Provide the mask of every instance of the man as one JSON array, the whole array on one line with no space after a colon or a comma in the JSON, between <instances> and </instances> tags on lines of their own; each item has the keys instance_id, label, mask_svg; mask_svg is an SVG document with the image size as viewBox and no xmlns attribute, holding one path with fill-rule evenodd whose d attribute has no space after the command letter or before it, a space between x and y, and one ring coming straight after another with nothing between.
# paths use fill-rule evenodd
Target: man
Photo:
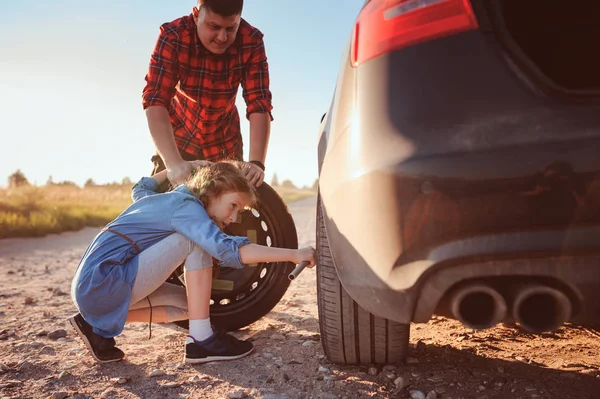
<instances>
[{"instance_id":1,"label":"man","mask_svg":"<svg viewBox=\"0 0 600 399\"><path fill-rule=\"evenodd\" d=\"M158 153L153 159L155 173L166 167L169 181L173 184L180 182L189 176L191 164L187 161L201 159L216 161L224 159L243 160L243 146L240 128L240 119L235 102L238 89L241 82L246 106L246 116L250 124L250 161L244 164L244 173L253 185L259 186L264 179L264 163L269 139L272 107L268 67L262 33L241 18L243 0L199 0L198 7L194 7L192 14L162 25L159 37L153 51L143 93L143 107L146 113L149 129Z\"/></svg>"}]
</instances>

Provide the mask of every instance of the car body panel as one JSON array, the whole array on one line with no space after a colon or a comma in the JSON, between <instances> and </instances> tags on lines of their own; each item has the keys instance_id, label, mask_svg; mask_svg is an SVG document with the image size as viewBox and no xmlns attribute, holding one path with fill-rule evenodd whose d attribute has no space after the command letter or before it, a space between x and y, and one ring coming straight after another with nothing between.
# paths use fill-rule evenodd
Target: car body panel
<instances>
[{"instance_id":1,"label":"car body panel","mask_svg":"<svg viewBox=\"0 0 600 399\"><path fill-rule=\"evenodd\" d=\"M540 89L511 59L494 37L480 31L470 31L395 51L354 68L349 61L350 40L346 46L332 104L320 127L319 154L320 192L330 248L342 284L355 301L371 313L399 322L426 321L435 309L429 304L418 307L421 290L432 276L449 267L477 263L475 259L513 260L515 266L534 255L548 260L541 267L528 269L528 275L551 276L558 278L565 273L561 258L600 251L595 239L600 231L600 105L596 98L574 102ZM590 294L582 282L599 279L600 264L592 265L568 282L576 299ZM464 273L465 278L492 276L498 268L472 267L478 273ZM597 300L579 313L586 319L600 309ZM438 283L441 294L451 286Z\"/></svg>"}]
</instances>

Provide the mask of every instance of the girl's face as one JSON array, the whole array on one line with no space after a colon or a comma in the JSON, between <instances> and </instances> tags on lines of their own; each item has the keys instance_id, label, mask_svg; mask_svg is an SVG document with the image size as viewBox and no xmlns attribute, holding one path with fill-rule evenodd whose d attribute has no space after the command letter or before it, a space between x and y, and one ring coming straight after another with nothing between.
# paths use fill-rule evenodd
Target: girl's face
<instances>
[{"instance_id":1,"label":"girl's face","mask_svg":"<svg viewBox=\"0 0 600 399\"><path fill-rule=\"evenodd\" d=\"M222 231L229 224L237 221L239 212L243 211L246 207L250 205L250 197L244 193L236 192L228 192L216 197L211 198L207 207L206 210L208 214L211 218L219 227Z\"/></svg>"}]
</instances>

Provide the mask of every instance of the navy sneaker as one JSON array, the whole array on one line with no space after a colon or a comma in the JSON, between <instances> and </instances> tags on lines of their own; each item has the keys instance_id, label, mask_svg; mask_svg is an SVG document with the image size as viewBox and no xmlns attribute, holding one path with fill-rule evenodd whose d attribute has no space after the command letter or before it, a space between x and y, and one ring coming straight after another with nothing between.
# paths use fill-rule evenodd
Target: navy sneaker
<instances>
[{"instance_id":1,"label":"navy sneaker","mask_svg":"<svg viewBox=\"0 0 600 399\"><path fill-rule=\"evenodd\" d=\"M80 313L78 313L68 319L70 323L81 338L94 359L100 363L108 363L122 360L126 356L116 345L114 338L105 338L93 332L92 326L84 320Z\"/></svg>"},{"instance_id":2,"label":"navy sneaker","mask_svg":"<svg viewBox=\"0 0 600 399\"><path fill-rule=\"evenodd\" d=\"M186 339L185 355L184 360L185 363L198 364L216 361L222 361L238 359L248 355L253 351L253 345L248 341L240 340L230 335L223 332L215 332L211 337L203 341L197 341L189 335Z\"/></svg>"}]
</instances>

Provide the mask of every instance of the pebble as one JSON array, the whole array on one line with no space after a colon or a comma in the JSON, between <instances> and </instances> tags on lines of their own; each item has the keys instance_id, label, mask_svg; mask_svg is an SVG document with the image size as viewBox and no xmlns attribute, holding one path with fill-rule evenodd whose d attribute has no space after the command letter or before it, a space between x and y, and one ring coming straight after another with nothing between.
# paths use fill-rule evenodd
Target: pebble
<instances>
[{"instance_id":1,"label":"pebble","mask_svg":"<svg viewBox=\"0 0 600 399\"><path fill-rule=\"evenodd\" d=\"M406 385L404 380L403 377L399 377L394 380L394 383L397 389L403 389Z\"/></svg>"},{"instance_id":2,"label":"pebble","mask_svg":"<svg viewBox=\"0 0 600 399\"><path fill-rule=\"evenodd\" d=\"M270 339L274 340L285 341L285 336L281 334L272 334L270 337Z\"/></svg>"},{"instance_id":3,"label":"pebble","mask_svg":"<svg viewBox=\"0 0 600 399\"><path fill-rule=\"evenodd\" d=\"M58 376L57 378L60 380L64 378L69 376L69 373L65 371L62 371Z\"/></svg>"},{"instance_id":4,"label":"pebble","mask_svg":"<svg viewBox=\"0 0 600 399\"><path fill-rule=\"evenodd\" d=\"M113 377L115 378L110 378L110 383L114 385L120 385L124 384L128 382L128 378L122 377Z\"/></svg>"},{"instance_id":5,"label":"pebble","mask_svg":"<svg viewBox=\"0 0 600 399\"><path fill-rule=\"evenodd\" d=\"M322 378L326 381L334 381L338 380L338 377L334 375L327 375Z\"/></svg>"},{"instance_id":6,"label":"pebble","mask_svg":"<svg viewBox=\"0 0 600 399\"><path fill-rule=\"evenodd\" d=\"M379 372L377 368L375 367L369 367L368 372L369 375L374 376L378 375Z\"/></svg>"},{"instance_id":7,"label":"pebble","mask_svg":"<svg viewBox=\"0 0 600 399\"><path fill-rule=\"evenodd\" d=\"M302 343L302 346L305 347L311 347L317 345L317 342L313 341L306 341Z\"/></svg>"},{"instance_id":8,"label":"pebble","mask_svg":"<svg viewBox=\"0 0 600 399\"><path fill-rule=\"evenodd\" d=\"M395 378L395 374L393 373L387 373L386 376L387 379L392 380Z\"/></svg>"},{"instance_id":9,"label":"pebble","mask_svg":"<svg viewBox=\"0 0 600 399\"><path fill-rule=\"evenodd\" d=\"M57 329L59 330L55 330L47 334L48 338L52 340L57 340L61 338L63 338L67 336L67 331L63 329Z\"/></svg>"},{"instance_id":10,"label":"pebble","mask_svg":"<svg viewBox=\"0 0 600 399\"><path fill-rule=\"evenodd\" d=\"M61 391L59 392L54 392L50 397L50 399L64 399L68 397L70 395L66 392Z\"/></svg>"},{"instance_id":11,"label":"pebble","mask_svg":"<svg viewBox=\"0 0 600 399\"><path fill-rule=\"evenodd\" d=\"M43 346L38 353L42 355L56 356L56 351L52 347L48 346Z\"/></svg>"},{"instance_id":12,"label":"pebble","mask_svg":"<svg viewBox=\"0 0 600 399\"><path fill-rule=\"evenodd\" d=\"M297 333L291 333L286 336L290 339L298 339L302 337L304 335Z\"/></svg>"},{"instance_id":13,"label":"pebble","mask_svg":"<svg viewBox=\"0 0 600 399\"><path fill-rule=\"evenodd\" d=\"M49 333L45 330L42 330L36 333L36 335L40 337L43 336L47 336L48 334Z\"/></svg>"},{"instance_id":14,"label":"pebble","mask_svg":"<svg viewBox=\"0 0 600 399\"><path fill-rule=\"evenodd\" d=\"M425 394L421 391L417 390L411 390L410 393L410 397L413 399L426 399L426 398Z\"/></svg>"},{"instance_id":15,"label":"pebble","mask_svg":"<svg viewBox=\"0 0 600 399\"><path fill-rule=\"evenodd\" d=\"M263 357L269 359L271 359L275 356L272 353L268 352L264 352L262 355Z\"/></svg>"},{"instance_id":16,"label":"pebble","mask_svg":"<svg viewBox=\"0 0 600 399\"><path fill-rule=\"evenodd\" d=\"M384 366L383 366L382 370L387 372L391 371L395 371L396 370L396 366L392 365L386 365Z\"/></svg>"},{"instance_id":17,"label":"pebble","mask_svg":"<svg viewBox=\"0 0 600 399\"><path fill-rule=\"evenodd\" d=\"M43 343L35 341L33 341L29 343L29 346L33 348L40 348L46 345L43 344Z\"/></svg>"},{"instance_id":18,"label":"pebble","mask_svg":"<svg viewBox=\"0 0 600 399\"><path fill-rule=\"evenodd\" d=\"M319 372L329 372L330 370L328 368L321 366L319 366L318 371Z\"/></svg>"},{"instance_id":19,"label":"pebble","mask_svg":"<svg viewBox=\"0 0 600 399\"><path fill-rule=\"evenodd\" d=\"M258 381L263 382L269 383L273 382L273 378L269 376L263 375L259 375L257 378Z\"/></svg>"},{"instance_id":20,"label":"pebble","mask_svg":"<svg viewBox=\"0 0 600 399\"><path fill-rule=\"evenodd\" d=\"M167 382L169 383L162 384L161 387L166 388L175 388L180 386L182 384L178 382Z\"/></svg>"},{"instance_id":21,"label":"pebble","mask_svg":"<svg viewBox=\"0 0 600 399\"><path fill-rule=\"evenodd\" d=\"M437 399L437 393L434 389L433 391L431 391L427 394L426 399Z\"/></svg>"},{"instance_id":22,"label":"pebble","mask_svg":"<svg viewBox=\"0 0 600 399\"><path fill-rule=\"evenodd\" d=\"M83 350L83 348L72 348L68 350L67 354L70 355L74 355Z\"/></svg>"},{"instance_id":23,"label":"pebble","mask_svg":"<svg viewBox=\"0 0 600 399\"><path fill-rule=\"evenodd\" d=\"M68 339L64 337L60 338L59 338L55 341L60 342L68 342Z\"/></svg>"},{"instance_id":24,"label":"pebble","mask_svg":"<svg viewBox=\"0 0 600 399\"><path fill-rule=\"evenodd\" d=\"M243 390L237 390L232 392L231 391L228 395L228 398L233 399L242 399L247 397L247 393Z\"/></svg>"},{"instance_id":25,"label":"pebble","mask_svg":"<svg viewBox=\"0 0 600 399\"><path fill-rule=\"evenodd\" d=\"M198 375L194 375L196 376L189 377L188 380L189 382L194 383L201 382L199 381L206 380L210 380L210 377L205 375L202 376Z\"/></svg>"},{"instance_id":26,"label":"pebble","mask_svg":"<svg viewBox=\"0 0 600 399\"><path fill-rule=\"evenodd\" d=\"M64 370L69 370L77 367L77 364L74 362L68 362L70 363L66 363L62 368Z\"/></svg>"},{"instance_id":27,"label":"pebble","mask_svg":"<svg viewBox=\"0 0 600 399\"><path fill-rule=\"evenodd\" d=\"M167 374L162 370L158 369L154 369L156 370L152 370L149 374L149 377L155 377L164 376Z\"/></svg>"}]
</instances>

